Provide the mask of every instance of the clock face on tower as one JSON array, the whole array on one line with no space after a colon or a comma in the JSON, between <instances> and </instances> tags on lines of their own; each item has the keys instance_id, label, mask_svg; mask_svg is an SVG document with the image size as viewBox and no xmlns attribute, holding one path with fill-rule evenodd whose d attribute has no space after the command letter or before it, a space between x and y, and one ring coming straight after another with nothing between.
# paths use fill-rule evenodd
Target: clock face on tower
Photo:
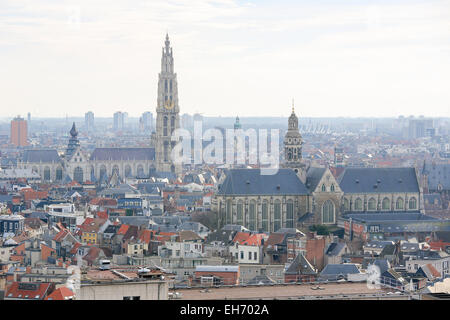
<instances>
[{"instance_id":1,"label":"clock face on tower","mask_svg":"<svg viewBox=\"0 0 450 320\"><path fill-rule=\"evenodd\" d=\"M169 110L173 109L174 105L174 103L170 101L166 101L164 105L164 108L168 110Z\"/></svg>"}]
</instances>

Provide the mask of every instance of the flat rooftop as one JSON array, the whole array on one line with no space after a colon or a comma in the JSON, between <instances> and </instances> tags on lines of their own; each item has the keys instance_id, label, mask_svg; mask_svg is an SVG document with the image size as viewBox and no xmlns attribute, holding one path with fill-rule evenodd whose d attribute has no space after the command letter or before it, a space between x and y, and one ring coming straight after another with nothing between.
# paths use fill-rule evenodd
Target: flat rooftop
<instances>
[{"instance_id":1,"label":"flat rooftop","mask_svg":"<svg viewBox=\"0 0 450 320\"><path fill-rule=\"evenodd\" d=\"M313 290L312 287L317 287L317 285L305 284L293 284L285 285L263 286L234 287L208 288L209 292L201 292L205 290L201 288L182 289L170 290L181 293L181 300L213 300L236 299L287 299L293 297L298 297L302 296L306 297L321 296L325 299L334 297L330 296L339 296L343 299L345 295L373 295L386 294L386 290L378 289L368 289L366 282L362 283L331 283L318 285L324 290Z\"/></svg>"}]
</instances>

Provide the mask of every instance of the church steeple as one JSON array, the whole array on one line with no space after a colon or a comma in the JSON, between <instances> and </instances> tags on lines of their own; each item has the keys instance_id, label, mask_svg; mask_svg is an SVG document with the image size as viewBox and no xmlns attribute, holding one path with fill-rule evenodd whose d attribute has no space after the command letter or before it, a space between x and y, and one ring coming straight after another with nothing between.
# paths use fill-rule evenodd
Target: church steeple
<instances>
[{"instance_id":1,"label":"church steeple","mask_svg":"<svg viewBox=\"0 0 450 320\"><path fill-rule=\"evenodd\" d=\"M68 145L66 151L66 159L68 159L72 156L75 151L80 145L80 143L77 137L79 135L78 134L75 123L74 121L71 129L70 132L70 137Z\"/></svg>"},{"instance_id":2,"label":"church steeple","mask_svg":"<svg viewBox=\"0 0 450 320\"><path fill-rule=\"evenodd\" d=\"M298 118L295 113L294 104L294 99L292 102L292 112L288 120L288 130L285 136L284 141L284 148L285 162L284 167L299 168L305 166L302 162L302 146L303 142L302 137L299 131L298 122Z\"/></svg>"},{"instance_id":3,"label":"church steeple","mask_svg":"<svg viewBox=\"0 0 450 320\"><path fill-rule=\"evenodd\" d=\"M153 142L156 148L156 161L157 171L172 172L181 173L181 166L174 164L171 158L171 152L175 145L175 141L171 141L171 137L174 130L180 127L179 122L178 88L177 85L177 76L174 70L174 62L173 53L168 34L166 32L165 45L162 49L161 68L161 72L159 73L157 105L156 110L157 114L156 121L156 132Z\"/></svg>"}]
</instances>

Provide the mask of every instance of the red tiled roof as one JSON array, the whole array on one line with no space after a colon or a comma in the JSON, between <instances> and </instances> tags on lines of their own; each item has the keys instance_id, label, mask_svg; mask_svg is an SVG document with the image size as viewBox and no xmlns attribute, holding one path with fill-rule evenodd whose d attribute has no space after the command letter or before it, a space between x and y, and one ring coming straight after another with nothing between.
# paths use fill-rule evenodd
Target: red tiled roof
<instances>
[{"instance_id":1,"label":"red tiled roof","mask_svg":"<svg viewBox=\"0 0 450 320\"><path fill-rule=\"evenodd\" d=\"M74 295L73 291L69 289L66 287L60 287L51 293L45 300L66 300L72 298Z\"/></svg>"},{"instance_id":2,"label":"red tiled roof","mask_svg":"<svg viewBox=\"0 0 450 320\"><path fill-rule=\"evenodd\" d=\"M99 228L107 221L107 219L97 218L86 218L84 222L80 225L80 230L81 228L82 232L98 232Z\"/></svg>"},{"instance_id":3,"label":"red tiled roof","mask_svg":"<svg viewBox=\"0 0 450 320\"><path fill-rule=\"evenodd\" d=\"M91 263L93 263L97 257L98 257L101 250L100 248L96 247L92 247L88 250L90 251L83 257L83 260L85 260Z\"/></svg>"},{"instance_id":4,"label":"red tiled roof","mask_svg":"<svg viewBox=\"0 0 450 320\"><path fill-rule=\"evenodd\" d=\"M250 233L246 232L237 232L233 240L233 244L234 243L238 242L240 244L248 239L251 235Z\"/></svg>"},{"instance_id":5,"label":"red tiled roof","mask_svg":"<svg viewBox=\"0 0 450 320\"><path fill-rule=\"evenodd\" d=\"M62 230L57 234L55 236L53 239L55 241L59 242L63 240L69 232L68 230L64 229Z\"/></svg>"},{"instance_id":6,"label":"red tiled roof","mask_svg":"<svg viewBox=\"0 0 450 320\"><path fill-rule=\"evenodd\" d=\"M20 282L13 282L8 288L5 294L5 299L8 298L29 299L36 300L42 300L50 292L52 285L51 283L27 283L25 284L35 285L36 290L28 290L21 288L19 288L21 284Z\"/></svg>"},{"instance_id":7,"label":"red tiled roof","mask_svg":"<svg viewBox=\"0 0 450 320\"><path fill-rule=\"evenodd\" d=\"M76 254L78 249L81 245L81 243L77 242L73 245L73 246L70 251L70 254Z\"/></svg>"},{"instance_id":8,"label":"red tiled roof","mask_svg":"<svg viewBox=\"0 0 450 320\"><path fill-rule=\"evenodd\" d=\"M129 226L129 225L122 224L117 232L118 235L125 235L128 230Z\"/></svg>"},{"instance_id":9,"label":"red tiled roof","mask_svg":"<svg viewBox=\"0 0 450 320\"><path fill-rule=\"evenodd\" d=\"M155 232L151 230L145 229L146 230L142 230L139 235L139 239L140 241L145 243L148 244L150 243L152 233L155 234Z\"/></svg>"},{"instance_id":10,"label":"red tiled roof","mask_svg":"<svg viewBox=\"0 0 450 320\"><path fill-rule=\"evenodd\" d=\"M241 244L245 245L256 246L260 246L263 239L267 239L267 236L264 234L255 234L251 236L246 240L241 243Z\"/></svg>"},{"instance_id":11,"label":"red tiled roof","mask_svg":"<svg viewBox=\"0 0 450 320\"><path fill-rule=\"evenodd\" d=\"M266 242L265 241L265 246L272 245L277 245L282 243L285 237L285 234L279 233L271 233L268 238Z\"/></svg>"}]
</instances>

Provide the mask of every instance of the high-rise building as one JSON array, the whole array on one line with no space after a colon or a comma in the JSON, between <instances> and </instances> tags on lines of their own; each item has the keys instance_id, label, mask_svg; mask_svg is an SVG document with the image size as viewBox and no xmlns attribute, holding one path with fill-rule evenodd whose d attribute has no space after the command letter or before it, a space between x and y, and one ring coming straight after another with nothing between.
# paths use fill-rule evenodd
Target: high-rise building
<instances>
[{"instance_id":1,"label":"high-rise building","mask_svg":"<svg viewBox=\"0 0 450 320\"><path fill-rule=\"evenodd\" d=\"M186 113L181 116L181 124L182 128L186 129L187 130L191 129L193 126L193 120L192 116Z\"/></svg>"},{"instance_id":2,"label":"high-rise building","mask_svg":"<svg viewBox=\"0 0 450 320\"><path fill-rule=\"evenodd\" d=\"M150 112L144 112L141 117L140 120L140 131L145 132L151 132L151 131L153 127L153 114Z\"/></svg>"},{"instance_id":3,"label":"high-rise building","mask_svg":"<svg viewBox=\"0 0 450 320\"><path fill-rule=\"evenodd\" d=\"M121 111L117 111L119 112L114 113L114 123L113 127L114 131L120 131L124 129L125 115Z\"/></svg>"},{"instance_id":4,"label":"high-rise building","mask_svg":"<svg viewBox=\"0 0 450 320\"><path fill-rule=\"evenodd\" d=\"M181 173L181 165L175 165L171 156L172 150L175 146L176 142L171 140L171 136L175 129L179 128L179 110L178 99L177 76L174 70L174 61L173 54L168 35L166 35L165 46L162 50L161 71L159 74L158 91L157 106L156 110L157 114L156 121L156 170L165 172Z\"/></svg>"},{"instance_id":5,"label":"high-rise building","mask_svg":"<svg viewBox=\"0 0 450 320\"><path fill-rule=\"evenodd\" d=\"M27 140L28 134L27 121L22 118L18 116L12 120L11 123L11 134L10 136L11 140L11 144L16 145L14 146L21 147L29 145Z\"/></svg>"},{"instance_id":6,"label":"high-rise building","mask_svg":"<svg viewBox=\"0 0 450 320\"><path fill-rule=\"evenodd\" d=\"M86 113L85 114L85 127L88 132L90 132L94 130L94 113L90 111Z\"/></svg>"}]
</instances>

